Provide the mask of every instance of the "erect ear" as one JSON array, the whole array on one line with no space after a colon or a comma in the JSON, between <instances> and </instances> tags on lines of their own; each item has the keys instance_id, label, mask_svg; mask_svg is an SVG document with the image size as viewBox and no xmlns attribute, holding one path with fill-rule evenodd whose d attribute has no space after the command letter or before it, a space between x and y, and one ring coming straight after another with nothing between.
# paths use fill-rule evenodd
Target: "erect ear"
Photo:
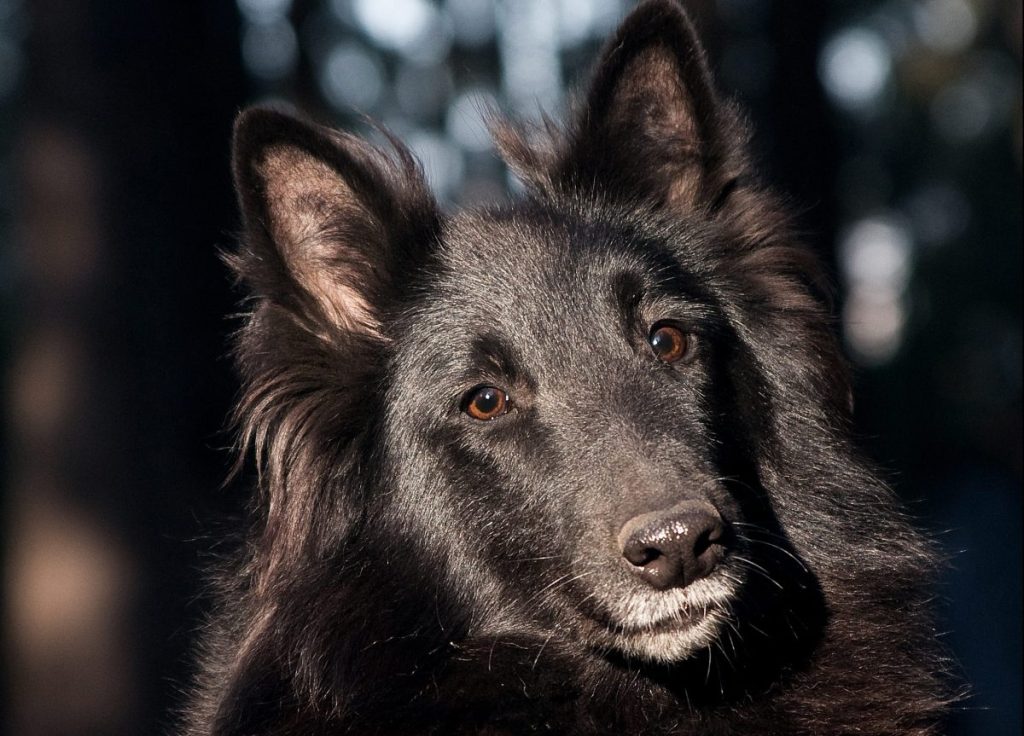
<instances>
[{"instance_id":1,"label":"erect ear","mask_svg":"<svg viewBox=\"0 0 1024 736\"><path fill-rule=\"evenodd\" d=\"M673 0L648 0L635 9L623 22L602 55L585 101L563 139L551 151L538 153L515 130L497 129L497 142L515 170L531 183L560 188L597 189L603 194L631 202L644 201L681 210L716 209L740 175L745 172L744 133L732 108L719 100L714 88L704 51L684 10Z\"/></svg>"},{"instance_id":2,"label":"erect ear","mask_svg":"<svg viewBox=\"0 0 1024 736\"><path fill-rule=\"evenodd\" d=\"M394 153L390 156L359 139L268 109L255 108L244 111L236 121L232 154L235 182L244 218L245 236L241 252L229 259L238 274L256 294L284 304L315 323L316 331L336 329L379 335L381 305L398 290L396 270L411 267L436 235L438 217L435 203L412 156L393 140Z\"/></svg>"}]
</instances>

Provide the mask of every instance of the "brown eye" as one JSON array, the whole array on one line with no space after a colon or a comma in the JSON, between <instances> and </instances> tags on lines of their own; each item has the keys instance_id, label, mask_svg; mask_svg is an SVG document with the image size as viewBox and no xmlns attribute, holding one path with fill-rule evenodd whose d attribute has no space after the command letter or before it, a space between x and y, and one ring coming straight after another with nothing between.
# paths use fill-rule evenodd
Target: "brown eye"
<instances>
[{"instance_id":1,"label":"brown eye","mask_svg":"<svg viewBox=\"0 0 1024 736\"><path fill-rule=\"evenodd\" d=\"M657 358L663 362L670 364L692 357L694 342L693 336L686 333L678 327L670 324L656 324L652 329L648 338L648 342Z\"/></svg>"},{"instance_id":2,"label":"brown eye","mask_svg":"<svg viewBox=\"0 0 1024 736\"><path fill-rule=\"evenodd\" d=\"M465 400L464 411L472 418L483 421L494 419L506 413L509 406L509 397L502 389L492 386L482 386L468 393Z\"/></svg>"}]
</instances>

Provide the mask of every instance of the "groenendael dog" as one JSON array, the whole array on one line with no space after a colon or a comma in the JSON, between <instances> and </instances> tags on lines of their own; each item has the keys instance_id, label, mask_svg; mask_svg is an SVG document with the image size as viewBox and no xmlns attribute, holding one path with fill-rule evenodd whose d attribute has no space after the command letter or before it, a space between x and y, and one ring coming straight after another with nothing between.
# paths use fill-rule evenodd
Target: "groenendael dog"
<instances>
[{"instance_id":1,"label":"groenendael dog","mask_svg":"<svg viewBox=\"0 0 1024 736\"><path fill-rule=\"evenodd\" d=\"M889 491L850 446L848 380L822 304L814 259L796 243L779 201L751 172L740 115L714 91L705 56L682 9L669 0L640 4L606 48L587 96L565 129L495 124L497 146L529 190L517 205L450 216L440 213L409 153L397 142L385 153L356 138L262 108L242 113L235 132L235 175L245 222L244 243L229 263L254 300L236 347L244 388L237 415L260 472L257 521L210 624L188 734L268 734L933 734L945 701L927 608L931 548L908 524Z\"/></svg>"}]
</instances>

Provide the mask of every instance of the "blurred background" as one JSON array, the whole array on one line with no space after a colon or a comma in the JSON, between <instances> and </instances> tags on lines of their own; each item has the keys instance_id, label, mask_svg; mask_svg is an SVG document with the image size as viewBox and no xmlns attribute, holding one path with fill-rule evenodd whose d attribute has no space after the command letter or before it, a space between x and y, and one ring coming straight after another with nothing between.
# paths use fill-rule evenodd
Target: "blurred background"
<instances>
[{"instance_id":1,"label":"blurred background","mask_svg":"<svg viewBox=\"0 0 1024 736\"><path fill-rule=\"evenodd\" d=\"M543 108L560 114L605 37L633 2L608 0L0 0L0 368L3 402L0 448L4 644L0 729L19 736L158 734L168 731L191 669L190 648L205 606L200 573L245 500L245 487L220 488L229 460L224 420L236 388L226 347L238 301L215 251L231 244L238 225L228 171L231 119L246 103L279 100L341 126L363 129L363 113L384 122L420 155L439 198L451 206L505 197L511 185L480 124L480 110L491 102L529 118ZM755 149L770 179L801 206L801 227L831 267L840 292L837 320L856 371L859 433L924 525L935 531L952 560L939 592L943 633L975 695L954 715L948 734L1021 734L1021 198L1021 3L1017 0L836 0L800 3L763 0L689 0L724 89L742 101L756 125Z\"/></svg>"}]
</instances>

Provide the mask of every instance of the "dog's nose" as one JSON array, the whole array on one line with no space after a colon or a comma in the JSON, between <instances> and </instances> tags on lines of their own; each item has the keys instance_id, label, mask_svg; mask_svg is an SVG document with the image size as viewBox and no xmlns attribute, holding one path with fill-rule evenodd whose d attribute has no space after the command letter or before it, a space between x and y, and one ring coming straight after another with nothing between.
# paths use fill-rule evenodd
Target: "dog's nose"
<instances>
[{"instance_id":1,"label":"dog's nose","mask_svg":"<svg viewBox=\"0 0 1024 736\"><path fill-rule=\"evenodd\" d=\"M693 502L680 504L667 510L642 514L626 522L618 536L623 555L631 570L652 587L662 590L674 587L684 587L709 574L724 556L728 528L718 511L708 503Z\"/></svg>"}]
</instances>

